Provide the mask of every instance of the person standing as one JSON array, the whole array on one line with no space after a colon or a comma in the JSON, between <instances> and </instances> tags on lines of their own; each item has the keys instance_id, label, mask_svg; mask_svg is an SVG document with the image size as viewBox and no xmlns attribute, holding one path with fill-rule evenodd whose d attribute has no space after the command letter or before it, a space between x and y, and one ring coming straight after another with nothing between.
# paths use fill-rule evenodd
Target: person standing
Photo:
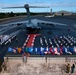
<instances>
[{"instance_id":1,"label":"person standing","mask_svg":"<svg viewBox=\"0 0 76 75\"><path fill-rule=\"evenodd\" d=\"M16 36L16 41L18 44L18 38Z\"/></svg>"},{"instance_id":2,"label":"person standing","mask_svg":"<svg viewBox=\"0 0 76 75\"><path fill-rule=\"evenodd\" d=\"M67 71L65 72L69 73L70 71L70 65L69 62L66 68Z\"/></svg>"},{"instance_id":3,"label":"person standing","mask_svg":"<svg viewBox=\"0 0 76 75\"><path fill-rule=\"evenodd\" d=\"M27 61L26 53L24 53L22 57L24 63L28 62Z\"/></svg>"},{"instance_id":4,"label":"person standing","mask_svg":"<svg viewBox=\"0 0 76 75\"><path fill-rule=\"evenodd\" d=\"M71 68L71 73L74 73L75 68L75 64L73 64Z\"/></svg>"},{"instance_id":5,"label":"person standing","mask_svg":"<svg viewBox=\"0 0 76 75\"><path fill-rule=\"evenodd\" d=\"M7 71L7 67L5 62L3 62L2 67L4 70L5 71Z\"/></svg>"}]
</instances>

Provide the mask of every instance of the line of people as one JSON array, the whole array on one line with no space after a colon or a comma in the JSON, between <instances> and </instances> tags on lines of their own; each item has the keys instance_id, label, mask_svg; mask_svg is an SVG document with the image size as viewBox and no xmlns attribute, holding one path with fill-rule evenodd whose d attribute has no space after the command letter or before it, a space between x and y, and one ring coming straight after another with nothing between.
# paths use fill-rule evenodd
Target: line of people
<instances>
[{"instance_id":1,"label":"line of people","mask_svg":"<svg viewBox=\"0 0 76 75\"><path fill-rule=\"evenodd\" d=\"M49 44L45 36L44 37L43 39L42 38L40 38L41 47L34 47L34 42L35 42L36 35L35 34L32 41L32 43L31 42L32 46L30 47L25 46L27 45L28 41L29 41L30 35L29 34L25 42L23 45L22 48L12 48L10 47L8 49L9 52L14 52L14 53L21 53L21 52L24 53L24 52L27 52L31 54L39 54L39 55L51 54L51 55L68 55L69 54L69 55L75 55L76 54L76 38L73 37L72 36L69 36L69 35L66 37L66 36L60 36L59 38L56 34L56 37L55 38L52 37L51 39L48 39L49 40ZM43 46L44 43L45 42L46 46ZM45 39L43 40L43 39ZM39 42L39 41L38 41ZM50 45L49 45L50 44Z\"/></svg>"},{"instance_id":2,"label":"line of people","mask_svg":"<svg viewBox=\"0 0 76 75\"><path fill-rule=\"evenodd\" d=\"M50 47L46 46L48 47L37 47L39 48L31 47L27 47L19 48L21 47L17 48L13 48L9 47L8 50L8 52L12 52L21 54L25 52L27 53L34 54L44 55L48 54L53 55L75 55L76 53L76 47L68 47L66 48L65 46L61 47L52 47L54 46Z\"/></svg>"},{"instance_id":3,"label":"line of people","mask_svg":"<svg viewBox=\"0 0 76 75\"><path fill-rule=\"evenodd\" d=\"M67 37L64 35L59 37L56 35L57 36L47 39L45 36L40 38L40 42L41 46L46 46L44 45L49 46L54 46L55 47L64 46L68 47L66 46L76 46L76 38L73 37L68 35Z\"/></svg>"}]
</instances>

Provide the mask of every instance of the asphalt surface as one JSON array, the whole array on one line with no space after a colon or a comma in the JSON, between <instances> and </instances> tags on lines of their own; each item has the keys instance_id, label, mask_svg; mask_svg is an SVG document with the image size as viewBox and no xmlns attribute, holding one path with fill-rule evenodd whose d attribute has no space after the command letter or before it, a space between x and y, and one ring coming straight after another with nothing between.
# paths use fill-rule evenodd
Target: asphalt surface
<instances>
[{"instance_id":1,"label":"asphalt surface","mask_svg":"<svg viewBox=\"0 0 76 75\"><path fill-rule=\"evenodd\" d=\"M47 39L51 39L51 38L56 36L57 34L58 38L60 36L66 35L65 36L69 35L75 37L76 39L76 17L74 16L58 16L52 17L38 16L34 16L30 18L32 19L36 19L52 22L54 22L66 24L69 26L67 27L61 26L55 26L53 27L45 25L40 25L41 29L41 30L36 31L38 32L34 32L36 34L41 34L41 36L36 37L34 45L34 47L40 47L41 46L39 40L40 42L40 38L43 38L45 36L48 42L50 41ZM31 32L26 29L26 25L24 24L23 24L20 26L13 27L11 26L13 28L9 29L7 28L6 32L5 30L1 32L0 31L1 35L3 35L7 34L8 35L14 32L19 31L20 31L17 35L18 41L15 40L17 39L13 39L11 43L4 46L0 46L0 57L5 56L7 53L8 47L12 47L13 48L18 47L22 47L27 37L27 34L31 33L29 34L33 33L32 32ZM9 20L5 21L0 23L0 25L10 23L24 21L28 20L27 19L27 17L21 17L21 18ZM0 29L4 28L2 26L1 25ZM69 27L70 31L68 31L68 27ZM47 46L45 45L44 45L45 47Z\"/></svg>"}]
</instances>

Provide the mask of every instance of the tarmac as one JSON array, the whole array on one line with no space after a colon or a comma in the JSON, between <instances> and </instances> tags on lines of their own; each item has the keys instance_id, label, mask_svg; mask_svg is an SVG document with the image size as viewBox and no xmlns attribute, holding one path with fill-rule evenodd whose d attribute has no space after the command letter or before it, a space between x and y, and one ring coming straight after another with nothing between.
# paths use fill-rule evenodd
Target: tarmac
<instances>
[{"instance_id":1,"label":"tarmac","mask_svg":"<svg viewBox=\"0 0 76 75\"><path fill-rule=\"evenodd\" d=\"M66 24L69 25L67 27L61 26L53 26L55 27L44 25L40 25L41 29L42 30L39 30L33 33L36 34L41 34L41 36L36 37L34 45L34 47L40 47L41 46L39 41L41 40L38 38L43 37L45 36L48 42L50 41L48 39L57 36L55 35L60 36L66 35L65 36L69 35L75 37L76 39L76 17L74 16L58 16L52 17L38 16L32 16L31 19L36 19L52 22L54 22ZM7 34L8 35L14 32L15 33L16 31L20 31L17 35L18 41L17 43L15 38L11 43L10 43L5 46L0 46L0 57L3 56L5 56L7 53L8 47L14 47L12 48L18 47L22 47L27 37L27 34L31 33L30 34L32 33L30 32L26 29L26 24L22 24L21 26L17 26L13 27L13 24L10 29L7 28L6 32L4 29L4 32L0 32L2 36L3 35ZM18 18L14 19L12 19L0 22L0 25L11 23L15 22L26 21L27 19L27 17L19 17L21 18L16 19ZM1 25L0 29L4 28L2 26ZM71 31L68 31L68 27L70 30ZM45 44L44 46L46 46Z\"/></svg>"}]
</instances>

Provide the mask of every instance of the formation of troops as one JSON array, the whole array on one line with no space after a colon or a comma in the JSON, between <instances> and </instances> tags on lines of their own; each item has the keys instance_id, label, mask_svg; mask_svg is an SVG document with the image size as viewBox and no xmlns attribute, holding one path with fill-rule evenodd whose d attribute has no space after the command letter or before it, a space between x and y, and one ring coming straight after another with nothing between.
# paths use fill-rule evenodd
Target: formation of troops
<instances>
[{"instance_id":1,"label":"formation of troops","mask_svg":"<svg viewBox=\"0 0 76 75\"><path fill-rule=\"evenodd\" d=\"M43 36L43 37L44 38L40 37L40 41L37 41L41 43L39 44L42 46L38 47L35 47L34 44L36 37L35 35L32 41L32 43L30 47L26 47L28 46L26 44L30 37L31 36L28 36L23 46L21 47L23 48L17 47L18 48L13 48L9 47L8 50L8 52L10 52L22 54L27 53L34 54L38 55L36 54L41 55L75 55L76 53L76 38L73 37L69 35L67 36L63 35L65 36L60 36L59 38L56 34L56 36L48 39L45 38L47 37ZM46 45L45 47L44 45L44 41ZM48 40L50 41L48 42L47 40Z\"/></svg>"}]
</instances>

